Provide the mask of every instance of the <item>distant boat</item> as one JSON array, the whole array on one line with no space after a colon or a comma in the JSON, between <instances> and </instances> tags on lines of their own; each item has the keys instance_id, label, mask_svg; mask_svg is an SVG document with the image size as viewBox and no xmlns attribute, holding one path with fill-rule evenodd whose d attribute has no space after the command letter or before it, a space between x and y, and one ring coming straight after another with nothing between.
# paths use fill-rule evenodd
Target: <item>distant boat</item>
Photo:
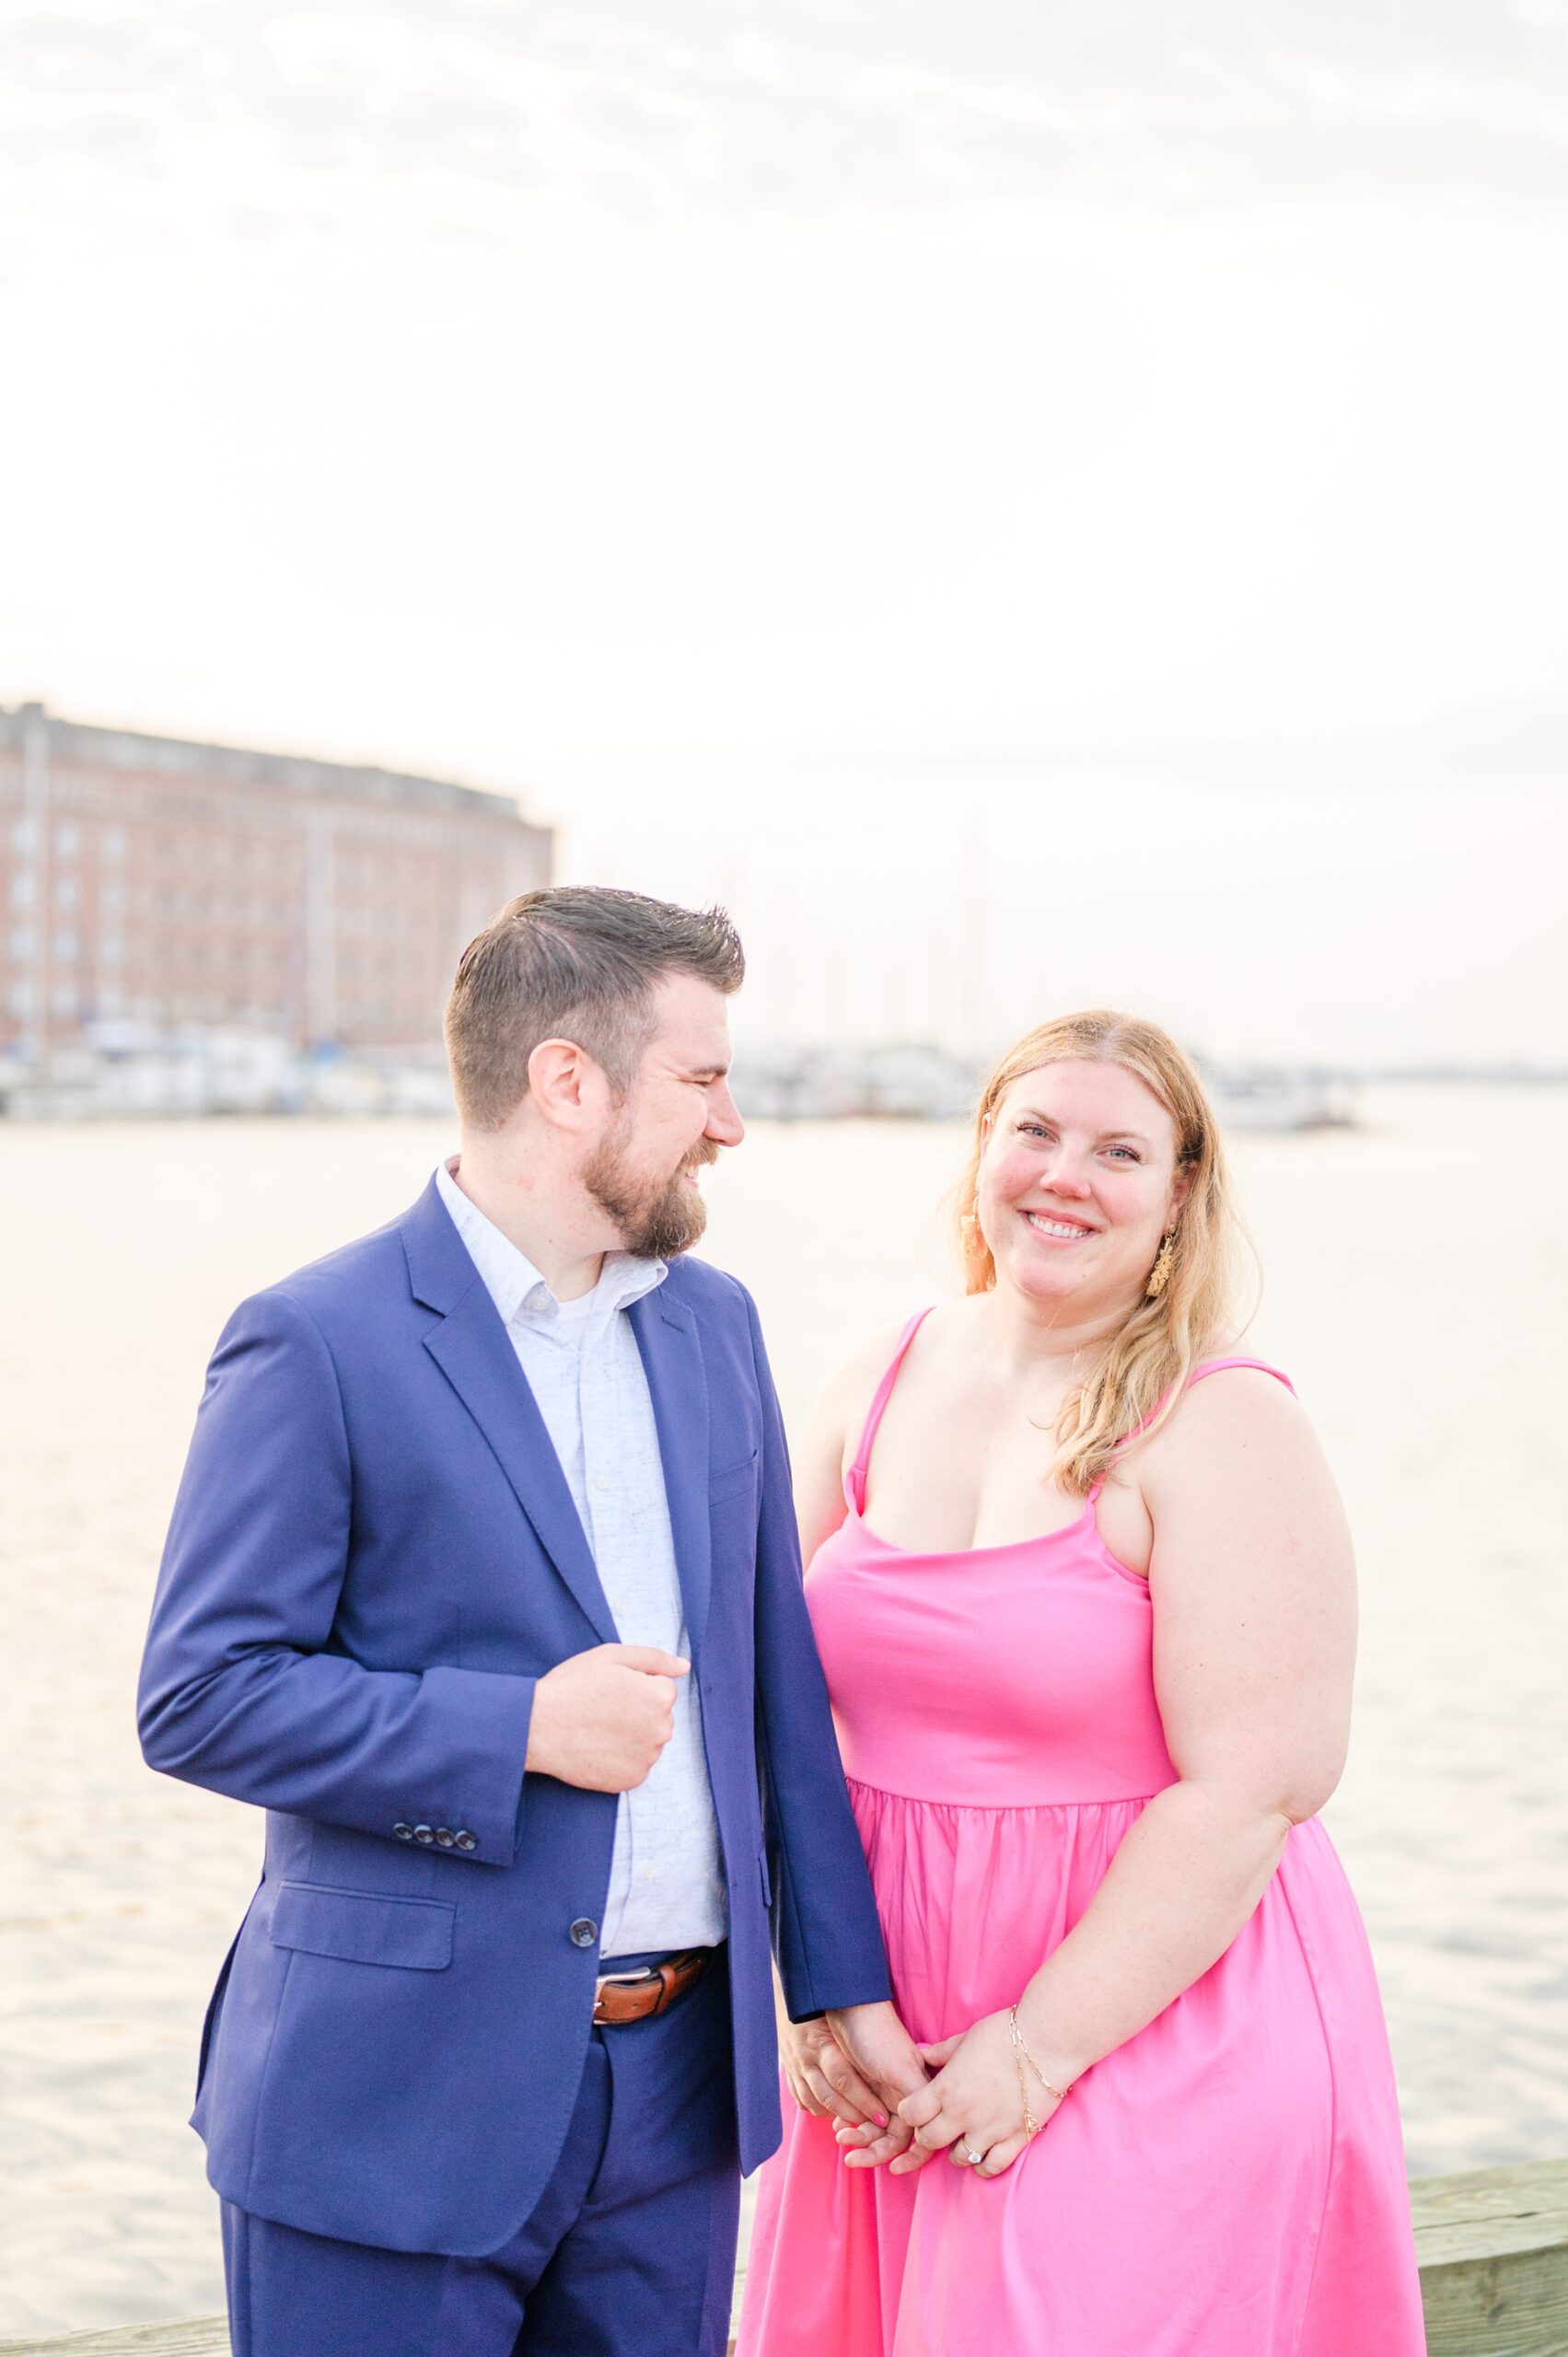
<instances>
[{"instance_id":1,"label":"distant boat","mask_svg":"<svg viewBox=\"0 0 1568 2357\"><path fill-rule=\"evenodd\" d=\"M1241 1069L1211 1070L1205 1074L1224 1127L1234 1132L1283 1132L1355 1128L1359 1123L1348 1084L1304 1073L1269 1068Z\"/></svg>"},{"instance_id":2,"label":"distant boat","mask_svg":"<svg viewBox=\"0 0 1568 2357\"><path fill-rule=\"evenodd\" d=\"M950 1120L969 1118L980 1091L981 1074L970 1062L924 1042L889 1042L881 1044L755 1050L738 1059L731 1081L743 1110L753 1119L781 1120L892 1119Z\"/></svg>"},{"instance_id":3,"label":"distant boat","mask_svg":"<svg viewBox=\"0 0 1568 2357\"><path fill-rule=\"evenodd\" d=\"M53 1051L41 1072L20 1059L0 1059L0 1113L24 1118L182 1118L223 1115L451 1116L452 1103L445 1063L435 1051L340 1051L333 1049L302 1050L273 1034L223 1028L170 1029L117 1021L95 1026L87 1041Z\"/></svg>"}]
</instances>

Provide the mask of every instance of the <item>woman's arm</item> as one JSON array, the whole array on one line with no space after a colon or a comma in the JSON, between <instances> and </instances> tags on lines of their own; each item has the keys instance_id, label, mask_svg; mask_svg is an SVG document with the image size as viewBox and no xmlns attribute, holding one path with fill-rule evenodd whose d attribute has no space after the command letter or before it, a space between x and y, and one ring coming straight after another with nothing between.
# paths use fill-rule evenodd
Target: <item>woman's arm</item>
<instances>
[{"instance_id":1,"label":"woman's arm","mask_svg":"<svg viewBox=\"0 0 1568 2357\"><path fill-rule=\"evenodd\" d=\"M1018 2023L1045 2078L1061 2088L1141 2029L1217 1959L1249 1919L1279 1863L1291 1825L1320 1809L1339 1781L1347 1740L1355 1631L1353 1556L1343 1514L1323 1457L1299 1405L1269 1376L1233 1369L1196 1386L1139 1472L1156 1531L1150 1579L1155 1611L1154 1673L1166 1738L1179 1780L1151 1801L1127 1835L1085 1915L1019 1994ZM926 2054L940 2074L900 2107L916 2132L915 2148L892 2165L906 2170L958 2138L990 2155L991 2175L1023 2150L1016 2067L1003 2013ZM1042 2121L1056 2105L1031 2075L1031 2110Z\"/></svg>"}]
</instances>

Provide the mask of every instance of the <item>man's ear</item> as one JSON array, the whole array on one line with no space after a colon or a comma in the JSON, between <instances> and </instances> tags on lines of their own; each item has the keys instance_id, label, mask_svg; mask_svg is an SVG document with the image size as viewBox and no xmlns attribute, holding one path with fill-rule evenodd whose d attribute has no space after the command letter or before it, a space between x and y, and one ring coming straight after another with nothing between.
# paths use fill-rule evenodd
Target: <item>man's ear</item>
<instances>
[{"instance_id":1,"label":"man's ear","mask_svg":"<svg viewBox=\"0 0 1568 2357\"><path fill-rule=\"evenodd\" d=\"M595 1111L595 1100L603 1088L603 1074L596 1062L578 1044L563 1038L552 1038L535 1046L528 1063L528 1094L540 1116L554 1128L574 1131L580 1129Z\"/></svg>"}]
</instances>

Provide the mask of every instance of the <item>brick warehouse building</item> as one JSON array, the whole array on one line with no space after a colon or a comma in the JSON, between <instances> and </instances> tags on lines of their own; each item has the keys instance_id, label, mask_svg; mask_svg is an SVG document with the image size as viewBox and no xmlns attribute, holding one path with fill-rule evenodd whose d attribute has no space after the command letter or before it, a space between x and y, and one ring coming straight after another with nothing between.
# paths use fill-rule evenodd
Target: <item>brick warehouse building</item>
<instances>
[{"instance_id":1,"label":"brick warehouse building","mask_svg":"<svg viewBox=\"0 0 1568 2357\"><path fill-rule=\"evenodd\" d=\"M29 703L0 714L0 1047L31 1057L91 1037L94 1026L218 1027L271 1034L296 1047L430 1050L439 1039L440 1013L459 950L505 899L549 882L552 838L505 798L442 780L81 725Z\"/></svg>"}]
</instances>

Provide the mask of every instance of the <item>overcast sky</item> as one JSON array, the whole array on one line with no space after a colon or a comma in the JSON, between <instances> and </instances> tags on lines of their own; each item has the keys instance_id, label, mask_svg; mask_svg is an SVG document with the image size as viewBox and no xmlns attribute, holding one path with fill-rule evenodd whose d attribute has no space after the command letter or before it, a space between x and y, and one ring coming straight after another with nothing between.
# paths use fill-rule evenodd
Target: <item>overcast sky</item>
<instances>
[{"instance_id":1,"label":"overcast sky","mask_svg":"<svg viewBox=\"0 0 1568 2357\"><path fill-rule=\"evenodd\" d=\"M890 6L600 0L564 9L484 0L292 10L244 0L58 0L46 10L0 6L0 426L7 473L0 556L0 700L39 695L73 715L422 767L514 791L562 824L564 871L734 901L754 947L747 1023L761 1031L1004 1031L1086 995L1141 1004L1221 1053L1568 1057L1559 916L1568 831L1568 6L1563 0Z\"/></svg>"}]
</instances>

